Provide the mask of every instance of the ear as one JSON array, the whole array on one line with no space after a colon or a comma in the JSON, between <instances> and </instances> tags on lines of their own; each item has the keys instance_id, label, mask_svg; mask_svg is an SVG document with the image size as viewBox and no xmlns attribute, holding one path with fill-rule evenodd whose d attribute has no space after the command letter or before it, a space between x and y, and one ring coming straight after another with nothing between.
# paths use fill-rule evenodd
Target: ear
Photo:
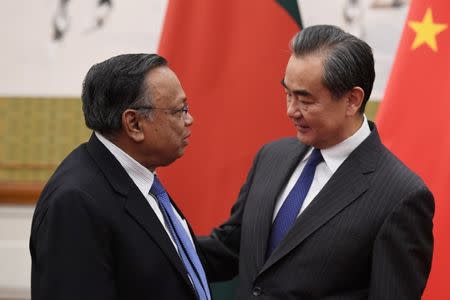
<instances>
[{"instance_id":1,"label":"ear","mask_svg":"<svg viewBox=\"0 0 450 300\"><path fill-rule=\"evenodd\" d=\"M348 102L346 114L349 116L353 116L358 113L359 110L362 104L364 97L365 94L363 89L357 86L355 87L354 87L348 92L347 97L347 102Z\"/></svg>"},{"instance_id":2,"label":"ear","mask_svg":"<svg viewBox=\"0 0 450 300\"><path fill-rule=\"evenodd\" d=\"M123 112L122 117L122 127L125 134L131 139L136 142L141 142L144 138L144 134L143 130L142 123L144 120L145 116L144 116L140 114L135 110L131 109L128 109Z\"/></svg>"}]
</instances>

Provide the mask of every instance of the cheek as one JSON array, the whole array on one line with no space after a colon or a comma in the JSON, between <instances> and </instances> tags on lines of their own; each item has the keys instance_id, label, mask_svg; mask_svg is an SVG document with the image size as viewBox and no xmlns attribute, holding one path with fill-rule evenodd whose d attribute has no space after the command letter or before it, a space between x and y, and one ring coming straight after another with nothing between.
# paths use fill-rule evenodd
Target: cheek
<instances>
[{"instance_id":1,"label":"cheek","mask_svg":"<svg viewBox=\"0 0 450 300\"><path fill-rule=\"evenodd\" d=\"M173 139L177 139L178 140L182 138L184 133L184 127L179 125L180 124L173 124L170 128L170 135Z\"/></svg>"},{"instance_id":2,"label":"cheek","mask_svg":"<svg viewBox=\"0 0 450 300\"><path fill-rule=\"evenodd\" d=\"M308 124L310 126L314 129L318 129L323 128L327 121L327 117L323 110L317 110L311 109L303 113L303 117Z\"/></svg>"},{"instance_id":3,"label":"cheek","mask_svg":"<svg viewBox=\"0 0 450 300\"><path fill-rule=\"evenodd\" d=\"M320 112L322 113L312 113L307 116L305 114L305 119L308 123L309 125L312 129L312 131L315 135L324 136L328 135L336 127L338 123L334 116L332 114L330 115L324 112Z\"/></svg>"}]
</instances>

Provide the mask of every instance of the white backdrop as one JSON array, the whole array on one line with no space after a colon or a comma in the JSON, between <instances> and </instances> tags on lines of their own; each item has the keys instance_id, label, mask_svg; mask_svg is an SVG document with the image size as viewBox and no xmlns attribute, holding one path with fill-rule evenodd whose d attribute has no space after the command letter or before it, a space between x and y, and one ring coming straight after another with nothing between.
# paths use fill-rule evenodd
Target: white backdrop
<instances>
[{"instance_id":1,"label":"white backdrop","mask_svg":"<svg viewBox=\"0 0 450 300\"><path fill-rule=\"evenodd\" d=\"M80 96L81 83L89 67L95 63L121 53L155 52L157 47L167 4L167 0L112 0L113 6L102 28L96 30L92 30L95 18L97 4L98 0L70 0L67 9L69 20L69 24L67 32L63 39L57 42L52 41L52 29L53 19L57 10L59 0L0 0L0 38L1 42L0 53L0 96Z\"/></svg>"},{"instance_id":2,"label":"white backdrop","mask_svg":"<svg viewBox=\"0 0 450 300\"><path fill-rule=\"evenodd\" d=\"M60 0L0 0L0 37L1 43L0 54L0 96L79 96L84 75L92 64L121 53L156 52L168 0L112 0L113 6L104 26L98 30L92 30L98 0L70 0L67 9L69 20L68 32L60 42L52 42L52 25ZM390 4L393 0L357 0L358 5L348 6L353 0L299 0L302 18L305 26L321 23L335 24L360 35L364 39L373 47L376 63L376 79L372 98L378 99L382 98L403 25L409 5L393 8L388 7L373 9L373 3L381 3ZM344 14L352 16L354 20L351 24L344 22ZM185 0L189 1L207 1L205 0Z\"/></svg>"}]
</instances>

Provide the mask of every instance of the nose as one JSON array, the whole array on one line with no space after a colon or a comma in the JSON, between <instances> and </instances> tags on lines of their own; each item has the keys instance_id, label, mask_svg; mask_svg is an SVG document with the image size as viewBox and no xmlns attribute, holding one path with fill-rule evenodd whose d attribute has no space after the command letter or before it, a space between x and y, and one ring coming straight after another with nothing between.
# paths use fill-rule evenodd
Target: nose
<instances>
[{"instance_id":1,"label":"nose","mask_svg":"<svg viewBox=\"0 0 450 300\"><path fill-rule=\"evenodd\" d=\"M296 106L296 101L287 101L287 116L290 118L299 118L301 115L301 111L298 106L297 104Z\"/></svg>"},{"instance_id":2,"label":"nose","mask_svg":"<svg viewBox=\"0 0 450 300\"><path fill-rule=\"evenodd\" d=\"M186 126L191 126L193 124L194 120L193 116L188 112L187 112L184 118L184 119Z\"/></svg>"}]
</instances>

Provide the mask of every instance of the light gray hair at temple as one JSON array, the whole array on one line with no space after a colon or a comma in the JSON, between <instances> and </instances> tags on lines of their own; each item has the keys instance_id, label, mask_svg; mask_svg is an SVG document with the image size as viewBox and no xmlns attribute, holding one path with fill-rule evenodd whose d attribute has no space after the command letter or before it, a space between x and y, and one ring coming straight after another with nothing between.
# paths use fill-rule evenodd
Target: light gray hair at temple
<instances>
[{"instance_id":1,"label":"light gray hair at temple","mask_svg":"<svg viewBox=\"0 0 450 300\"><path fill-rule=\"evenodd\" d=\"M305 28L294 36L291 42L290 47L293 55L297 57L312 55L323 55L324 61L323 84L328 88L335 99L340 98L354 87L361 87L364 91L364 97L363 102L359 110L360 113L364 113L366 104L370 97L375 77L374 60L371 47L365 42L335 26L329 25L316 25Z\"/></svg>"}]
</instances>

